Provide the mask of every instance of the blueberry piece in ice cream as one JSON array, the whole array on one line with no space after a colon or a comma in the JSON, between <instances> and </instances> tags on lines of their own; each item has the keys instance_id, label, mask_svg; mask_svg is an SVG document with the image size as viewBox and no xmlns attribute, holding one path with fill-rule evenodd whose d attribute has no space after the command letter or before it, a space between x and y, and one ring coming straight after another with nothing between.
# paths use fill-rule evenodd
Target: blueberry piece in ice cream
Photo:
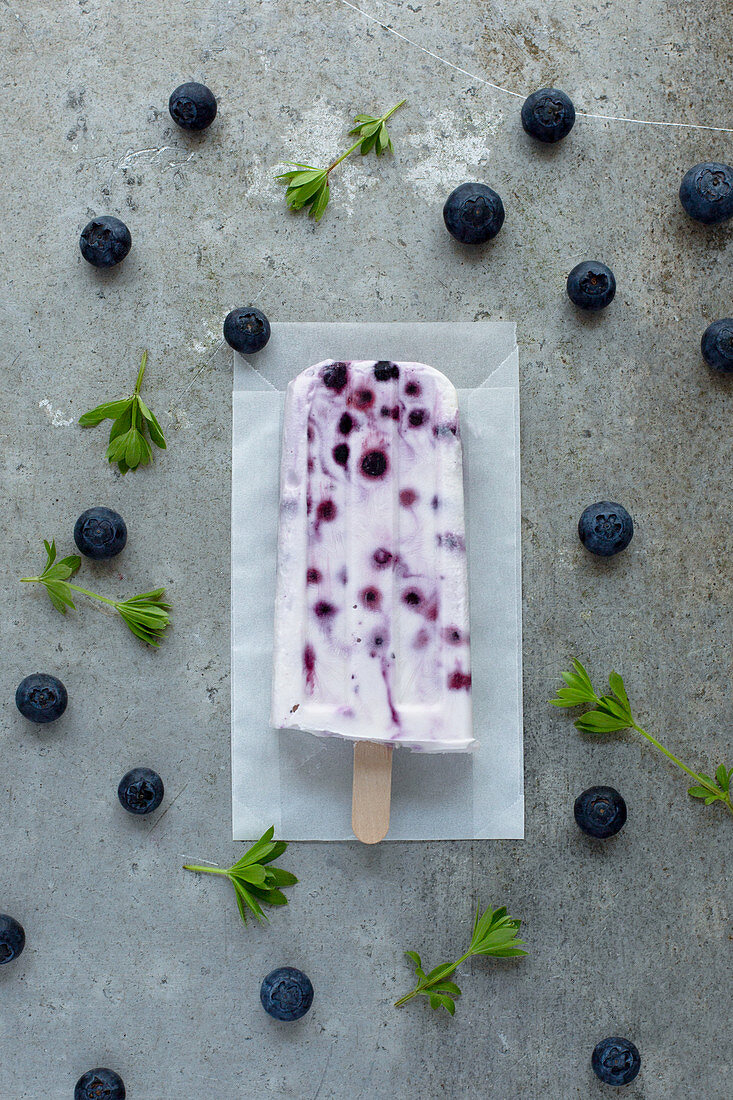
<instances>
[{"instance_id":1,"label":"blueberry piece in ice cream","mask_svg":"<svg viewBox=\"0 0 733 1100\"><path fill-rule=\"evenodd\" d=\"M342 362L334 362L323 369L322 378L324 385L328 388L333 390L337 393L341 393L346 386L348 379L348 374L347 365Z\"/></svg>"},{"instance_id":2,"label":"blueberry piece in ice cream","mask_svg":"<svg viewBox=\"0 0 733 1100\"><path fill-rule=\"evenodd\" d=\"M383 476L387 470L388 466L386 455L380 450L371 450L364 455L361 462L361 469L365 476L371 478L379 478Z\"/></svg>"}]
</instances>

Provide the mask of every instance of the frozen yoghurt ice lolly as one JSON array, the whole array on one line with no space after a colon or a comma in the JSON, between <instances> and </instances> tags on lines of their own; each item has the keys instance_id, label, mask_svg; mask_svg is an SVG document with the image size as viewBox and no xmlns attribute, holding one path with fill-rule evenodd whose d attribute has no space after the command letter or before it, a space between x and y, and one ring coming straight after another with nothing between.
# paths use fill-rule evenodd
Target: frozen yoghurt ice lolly
<instances>
[{"instance_id":1,"label":"frozen yoghurt ice lolly","mask_svg":"<svg viewBox=\"0 0 733 1100\"><path fill-rule=\"evenodd\" d=\"M274 727L306 730L319 735L387 743L429 752L466 751L475 747L472 728L469 627L462 460L456 391L446 377L434 368L416 363L326 361L303 371L288 385L283 433L271 723Z\"/></svg>"}]
</instances>

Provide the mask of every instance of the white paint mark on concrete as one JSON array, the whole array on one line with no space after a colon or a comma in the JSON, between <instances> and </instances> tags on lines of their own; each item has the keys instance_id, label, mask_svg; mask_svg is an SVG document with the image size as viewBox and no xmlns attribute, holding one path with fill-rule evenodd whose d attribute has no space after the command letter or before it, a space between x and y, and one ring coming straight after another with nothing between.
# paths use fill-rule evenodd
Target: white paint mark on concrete
<instances>
[{"instance_id":1,"label":"white paint mark on concrete","mask_svg":"<svg viewBox=\"0 0 733 1100\"><path fill-rule=\"evenodd\" d=\"M75 422L74 418L68 419L63 416L62 410L58 409L54 409L52 403L47 399L42 399L39 403L39 408L44 410L51 424L56 427L66 427L71 425Z\"/></svg>"},{"instance_id":2,"label":"white paint mark on concrete","mask_svg":"<svg viewBox=\"0 0 733 1100\"><path fill-rule=\"evenodd\" d=\"M408 157L400 167L403 174L415 184L437 183L448 192L468 177L483 178L490 161L489 139L497 132L501 116L499 111L474 112L468 129L465 114L446 109L427 122L425 129L413 131L400 138L400 142L412 146L417 155Z\"/></svg>"}]
</instances>

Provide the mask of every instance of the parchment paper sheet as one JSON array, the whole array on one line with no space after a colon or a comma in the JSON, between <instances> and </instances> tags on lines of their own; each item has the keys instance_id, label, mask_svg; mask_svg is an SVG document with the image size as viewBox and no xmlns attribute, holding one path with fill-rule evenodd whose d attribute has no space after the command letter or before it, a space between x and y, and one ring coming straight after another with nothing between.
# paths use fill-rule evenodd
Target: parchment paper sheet
<instances>
[{"instance_id":1,"label":"parchment paper sheet","mask_svg":"<svg viewBox=\"0 0 733 1100\"><path fill-rule=\"evenodd\" d=\"M443 371L458 387L463 447L471 611L471 639L475 734L481 745L475 753L424 755L399 748L394 752L391 825L387 840L522 838L524 828L521 675L521 582L518 357L513 323L275 323L266 349L248 359L235 355L233 405L232 517L232 775L234 840L253 840L273 823L276 837L287 840L353 840L350 826L353 745L336 738L323 739L299 731L271 731L268 723L271 677L278 513L281 422L286 384L306 366L324 359L383 359L425 362Z\"/></svg>"}]
</instances>

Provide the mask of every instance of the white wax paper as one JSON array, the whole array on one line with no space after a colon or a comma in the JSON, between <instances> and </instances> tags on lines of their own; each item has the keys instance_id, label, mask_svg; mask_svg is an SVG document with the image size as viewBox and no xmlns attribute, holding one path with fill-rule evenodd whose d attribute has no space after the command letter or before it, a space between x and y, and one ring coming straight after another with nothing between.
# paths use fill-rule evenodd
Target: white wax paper
<instances>
[{"instance_id":1,"label":"white wax paper","mask_svg":"<svg viewBox=\"0 0 733 1100\"><path fill-rule=\"evenodd\" d=\"M472 754L422 754L399 748L393 754L392 808L389 840L480 839L524 837L522 724L520 494L518 356L513 323L275 323L266 349L250 357L234 356L232 496L232 776L234 840L253 840L274 823L276 837L286 840L354 840L351 828L352 743L296 731L274 731L268 725L270 697L278 517L281 420L287 383L305 367L327 358L426 362L444 372L458 388L463 447L470 598L474 732L481 746Z\"/></svg>"}]
</instances>

